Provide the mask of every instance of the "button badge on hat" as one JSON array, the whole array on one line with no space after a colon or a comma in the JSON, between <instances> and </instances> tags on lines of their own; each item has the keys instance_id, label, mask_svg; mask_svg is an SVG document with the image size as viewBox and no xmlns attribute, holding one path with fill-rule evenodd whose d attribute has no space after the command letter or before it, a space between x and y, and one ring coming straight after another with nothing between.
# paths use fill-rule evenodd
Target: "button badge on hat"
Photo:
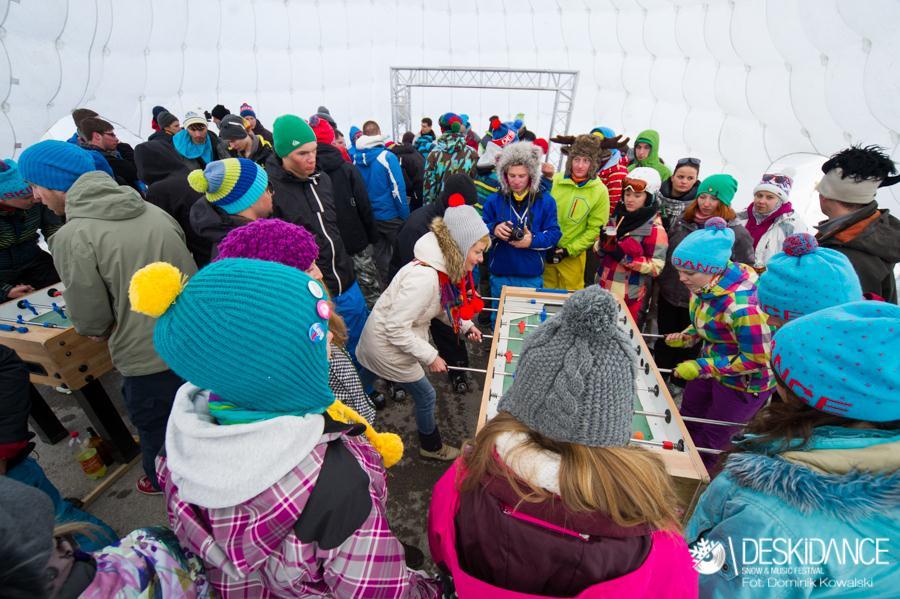
<instances>
[{"instance_id":1,"label":"button badge on hat","mask_svg":"<svg viewBox=\"0 0 900 599\"><path fill-rule=\"evenodd\" d=\"M326 334L324 329L320 323L315 323L310 326L308 333L309 338L312 342L317 343L322 341L326 338Z\"/></svg>"},{"instance_id":2,"label":"button badge on hat","mask_svg":"<svg viewBox=\"0 0 900 599\"><path fill-rule=\"evenodd\" d=\"M319 283L313 280L310 280L307 285L308 290L313 297L317 299L322 299L324 296L324 291Z\"/></svg>"},{"instance_id":3,"label":"button badge on hat","mask_svg":"<svg viewBox=\"0 0 900 599\"><path fill-rule=\"evenodd\" d=\"M327 301L326 302L324 299L317 302L317 312L320 317L327 320L330 316L331 312L331 308Z\"/></svg>"}]
</instances>

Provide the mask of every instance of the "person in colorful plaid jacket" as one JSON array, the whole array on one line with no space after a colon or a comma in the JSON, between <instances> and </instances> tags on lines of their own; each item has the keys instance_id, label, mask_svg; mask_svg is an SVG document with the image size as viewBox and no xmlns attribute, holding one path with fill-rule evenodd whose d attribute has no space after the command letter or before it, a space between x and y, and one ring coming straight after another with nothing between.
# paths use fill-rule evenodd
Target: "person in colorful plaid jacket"
<instances>
[{"instance_id":1,"label":"person in colorful plaid jacket","mask_svg":"<svg viewBox=\"0 0 900 599\"><path fill-rule=\"evenodd\" d=\"M222 598L266 598L296 596L438 598L440 584L407 566L404 547L391 531L386 514L387 490L383 458L363 435L363 426L341 423L329 415L335 397L328 385L327 339L330 310L325 286L297 268L262 260L227 258L209 264L185 284L180 271L165 263L150 264L134 274L129 292L133 309L155 318L154 343L163 360L188 381L175 396L163 453L157 459L158 478L166 498L169 522L181 545L204 561L209 582ZM261 319L254 316L260 300L283 319ZM204 326L209 322L246 323L250 326ZM252 351L259 339L266 339L265 351Z\"/></svg>"},{"instance_id":2,"label":"person in colorful plaid jacket","mask_svg":"<svg viewBox=\"0 0 900 599\"><path fill-rule=\"evenodd\" d=\"M642 167L631 172L623 182L624 192L623 198L610 218L609 223L594 247L601 260L597 276L597 283L625 301L634 320L640 325L649 299L651 281L663 271L668 244L668 238L659 215L659 204L656 198L661 183L659 175L653 168Z\"/></svg>"},{"instance_id":3,"label":"person in colorful plaid jacket","mask_svg":"<svg viewBox=\"0 0 900 599\"><path fill-rule=\"evenodd\" d=\"M437 199L441 191L445 178L453 173L461 172L473 178L477 175L478 152L467 144L465 136L465 127L461 118L453 113L445 113L439 119L442 135L435 142L426 159L423 189L423 204L427 205Z\"/></svg>"},{"instance_id":4,"label":"person in colorful plaid jacket","mask_svg":"<svg viewBox=\"0 0 900 599\"><path fill-rule=\"evenodd\" d=\"M675 367L675 375L687 381L681 408L681 415L740 423L747 422L767 402L776 383L768 365L771 349L771 334L766 315L756 302L756 271L750 266L730 261L735 235L723 218L713 217L699 230L686 237L672 255L672 265L678 270L681 281L691 290L690 311L692 323L684 331L667 335L666 342L674 348L703 342L699 359L683 361ZM718 425L687 422L687 427L696 446L713 449L724 449L739 428ZM719 460L715 454L703 453L701 458L709 469Z\"/></svg>"}]
</instances>

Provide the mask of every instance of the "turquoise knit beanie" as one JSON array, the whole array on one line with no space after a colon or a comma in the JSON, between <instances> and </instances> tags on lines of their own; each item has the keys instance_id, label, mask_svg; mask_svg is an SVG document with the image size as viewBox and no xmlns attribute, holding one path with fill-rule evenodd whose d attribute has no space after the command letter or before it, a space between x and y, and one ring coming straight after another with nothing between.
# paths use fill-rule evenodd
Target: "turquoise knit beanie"
<instances>
[{"instance_id":1,"label":"turquoise knit beanie","mask_svg":"<svg viewBox=\"0 0 900 599\"><path fill-rule=\"evenodd\" d=\"M675 248L671 261L672 265L682 269L716 275L724 272L731 257L735 237L733 231L728 226L724 219L717 217L712 217L706 224L704 228L691 233Z\"/></svg>"},{"instance_id":2,"label":"turquoise knit beanie","mask_svg":"<svg viewBox=\"0 0 900 599\"><path fill-rule=\"evenodd\" d=\"M708 194L714 196L724 205L730 206L738 188L738 183L736 179L730 175L726 174L715 174L707 177L700 183L696 195Z\"/></svg>"},{"instance_id":3,"label":"turquoise knit beanie","mask_svg":"<svg viewBox=\"0 0 900 599\"><path fill-rule=\"evenodd\" d=\"M887 422L900 419L900 353L897 348L900 331L900 306L879 301L858 301L824 309L789 322L775 333L772 350L772 367L787 388L793 391L800 400L820 411L862 421Z\"/></svg>"},{"instance_id":4,"label":"turquoise knit beanie","mask_svg":"<svg viewBox=\"0 0 900 599\"><path fill-rule=\"evenodd\" d=\"M23 180L16 162L10 159L6 159L0 162L0 205L7 200L12 200L30 197L32 194L32 188Z\"/></svg>"},{"instance_id":5,"label":"turquoise knit beanie","mask_svg":"<svg viewBox=\"0 0 900 599\"><path fill-rule=\"evenodd\" d=\"M172 265L159 262L143 267L132 277L129 292L132 310L157 318L153 339L156 350L174 372L197 386L211 390L221 401L219 410L210 412L222 424L250 422L291 415L296 416L323 412L335 400L328 383L327 335L330 310L324 286L299 270L278 263L240 258L231 258L212 263L202 269L185 284L183 275Z\"/></svg>"},{"instance_id":6,"label":"turquoise knit beanie","mask_svg":"<svg viewBox=\"0 0 900 599\"><path fill-rule=\"evenodd\" d=\"M832 249L819 247L814 235L806 233L788 236L783 243L783 252L772 257L767 265L767 269L759 279L757 294L760 306L767 314L788 321L833 306L860 300L863 294L858 276L848 258L843 254Z\"/></svg>"},{"instance_id":7,"label":"turquoise knit beanie","mask_svg":"<svg viewBox=\"0 0 900 599\"><path fill-rule=\"evenodd\" d=\"M28 147L19 158L19 170L23 179L29 183L53 190L67 192L77 179L86 173L96 170L94 159L90 153L75 144L56 140L46 140Z\"/></svg>"}]
</instances>

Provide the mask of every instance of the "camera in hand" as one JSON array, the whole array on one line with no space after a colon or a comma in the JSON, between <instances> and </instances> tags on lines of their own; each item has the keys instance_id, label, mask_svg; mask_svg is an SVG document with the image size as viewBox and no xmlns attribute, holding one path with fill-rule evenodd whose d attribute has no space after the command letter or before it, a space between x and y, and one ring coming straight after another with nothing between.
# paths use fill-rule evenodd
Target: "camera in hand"
<instances>
[{"instance_id":1,"label":"camera in hand","mask_svg":"<svg viewBox=\"0 0 900 599\"><path fill-rule=\"evenodd\" d=\"M511 229L511 232L509 237L511 241L520 241L525 238L526 233L525 228L520 225L515 225L511 222L507 221Z\"/></svg>"}]
</instances>

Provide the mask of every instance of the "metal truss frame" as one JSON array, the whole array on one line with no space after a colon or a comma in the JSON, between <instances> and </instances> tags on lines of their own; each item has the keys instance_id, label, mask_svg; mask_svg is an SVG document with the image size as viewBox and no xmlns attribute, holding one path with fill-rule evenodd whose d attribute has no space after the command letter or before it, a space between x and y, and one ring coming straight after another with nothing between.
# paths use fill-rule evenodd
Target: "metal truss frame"
<instances>
[{"instance_id":1,"label":"metal truss frame","mask_svg":"<svg viewBox=\"0 0 900 599\"><path fill-rule=\"evenodd\" d=\"M475 67L390 67L393 139L399 139L403 132L414 129L411 117L411 89L415 87L524 90L554 92L554 103L548 140L554 136L567 133L570 125L579 72L568 70L549 70L535 69L531 70ZM557 144L550 144L549 162L557 161L557 166L561 165L562 157Z\"/></svg>"}]
</instances>

